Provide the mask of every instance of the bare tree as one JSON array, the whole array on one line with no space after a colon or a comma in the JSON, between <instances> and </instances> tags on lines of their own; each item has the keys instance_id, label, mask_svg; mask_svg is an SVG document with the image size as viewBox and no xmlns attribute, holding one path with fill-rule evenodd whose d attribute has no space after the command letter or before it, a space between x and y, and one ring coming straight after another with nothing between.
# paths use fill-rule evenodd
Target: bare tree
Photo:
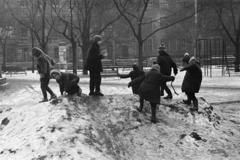
<instances>
[{"instance_id":1,"label":"bare tree","mask_svg":"<svg viewBox=\"0 0 240 160\"><path fill-rule=\"evenodd\" d=\"M227 36L234 46L235 48L235 58L236 56L235 65L235 70L236 72L239 71L240 53L240 7L240 2L235 0L230 0L226 1L222 0L210 0L212 1L208 1L208 7L214 11L215 12L209 16L211 16L217 18L219 21L218 26L216 26L219 32L224 33L221 31L224 31L226 36ZM218 27L221 26L221 28Z\"/></svg>"},{"instance_id":2,"label":"bare tree","mask_svg":"<svg viewBox=\"0 0 240 160\"><path fill-rule=\"evenodd\" d=\"M14 22L12 17L10 15L9 17L9 12L6 7L4 1L0 1L0 44L3 56L3 62L2 67L5 68L6 66L6 52L7 44L10 38L13 38L14 26Z\"/></svg>"},{"instance_id":3,"label":"bare tree","mask_svg":"<svg viewBox=\"0 0 240 160\"><path fill-rule=\"evenodd\" d=\"M149 21L146 21L145 19L148 7L148 6L152 6L156 8L161 9L159 5L159 1L153 0L123 0L117 1L119 0L113 0L115 4L115 5L119 12L125 19L128 23L138 43L138 55L139 67L143 69L143 53L142 49L144 41L145 41L150 37L159 31L163 29L167 28L194 16L195 14L194 10L188 14L182 14L186 11L182 9L178 10L177 9L175 13L168 14L162 17L156 17L156 18ZM154 29L149 33L143 33L143 27L152 23L159 23L159 21L163 22L165 24L160 27ZM173 0L171 4L180 4L178 0L175 1ZM182 1L181 4L185 5L184 1ZM168 4L163 4L166 5Z\"/></svg>"},{"instance_id":4,"label":"bare tree","mask_svg":"<svg viewBox=\"0 0 240 160\"><path fill-rule=\"evenodd\" d=\"M49 12L50 12L47 0L23 0L19 1L11 0L4 0L8 6L9 11L10 9L11 14L15 19L18 23L24 26L29 29L33 33L39 44L42 50L46 53L47 53L47 47L50 35L52 30L52 26L54 26L55 21L51 21L52 24L50 26L47 22L46 24L46 20L48 13Z\"/></svg>"}]
</instances>

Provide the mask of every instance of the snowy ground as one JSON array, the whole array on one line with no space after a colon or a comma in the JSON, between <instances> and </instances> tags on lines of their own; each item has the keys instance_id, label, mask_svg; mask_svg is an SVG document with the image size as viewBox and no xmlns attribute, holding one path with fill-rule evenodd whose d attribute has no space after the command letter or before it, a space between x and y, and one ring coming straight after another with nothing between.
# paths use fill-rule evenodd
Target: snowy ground
<instances>
[{"instance_id":1,"label":"snowy ground","mask_svg":"<svg viewBox=\"0 0 240 160\"><path fill-rule=\"evenodd\" d=\"M86 137L84 142L94 147L94 150L89 149L89 153L81 151L76 151L84 155L91 155L86 159L91 159L91 156L96 152L95 158L108 155L109 152L122 156L124 152L129 159L159 159L164 159L168 160L169 155L173 159L190 159L195 155L195 160L206 159L239 160L240 154L239 150L240 120L239 114L240 112L239 103L240 91L239 76L234 74L230 77L226 76L221 76L221 70L214 68L212 77L203 77L202 86L200 92L196 95L199 99L202 97L212 104L214 108L214 112L222 118L219 126L212 126L211 123L205 122L206 118L197 115L197 119L204 122L199 124L189 123L192 119L190 115L181 114L173 112L166 107L159 107L158 116L162 122L152 126L146 119L150 114L149 110L146 114L140 114L141 124L137 122L126 119L122 119L125 114L128 118L129 109L125 103L129 103L129 98L138 101L137 97L131 98L131 88L126 88L130 79L120 79L116 77L102 79L102 91L106 96L99 100L89 99L89 105L83 105L82 111L77 111L85 116L75 119L82 127L86 126L83 130L79 130ZM41 152L45 150L45 145L53 149L59 149L59 147L52 148L52 144L58 146L60 141L55 141L56 137L51 135L49 128L52 124L57 125L65 125L75 127L74 122L62 123L61 116L65 110L71 109L72 104L65 100L63 105L56 108L48 103L44 104L37 103L42 97L39 81L39 74L28 72L27 76L23 75L3 76L7 78L7 84L0 87L0 115L8 117L10 122L4 117L0 117L2 122L0 130L6 128L1 134L0 138L1 146L6 149L0 151L0 158L11 154L16 151L20 153L31 155L34 153L36 159L44 159L44 156L40 157L37 151L27 152L29 145L36 145L42 147ZM181 91L181 85L185 72L180 72L173 83L173 85L179 95L174 94L174 97L171 103L176 102L174 105L178 107L185 95ZM88 94L89 90L89 78L80 74L80 85L83 90L83 93ZM190 135L195 129L207 142L194 140ZM58 96L60 95L57 83L51 80L50 86ZM65 143L67 143L66 148L73 144L68 142L64 136L61 141L63 148ZM35 128L42 125L46 127L41 132L35 133ZM73 140L78 146L83 144L81 139L75 137ZM56 155L64 158L61 159L68 159L65 152L61 152ZM19 140L16 147L14 139L8 140L9 135ZM47 139L39 139L38 134L47 135ZM121 146L127 147L131 148L125 152L121 151ZM56 131L58 136L62 138L61 129ZM162 100L163 105L171 105L168 101ZM22 148L19 150L13 150L9 149L9 144L13 148ZM130 128L125 129L126 125L127 122L131 123ZM15 127L14 124L22 125L22 127ZM56 114L60 119L53 119ZM120 132L120 134L114 135L113 133ZM37 140L42 143L33 143ZM3 109L10 109L5 111L1 113ZM30 139L25 135L31 135ZM50 119L53 123L48 123ZM121 131L121 127L125 130ZM19 147L23 144L23 148ZM89 112L91 114L84 114ZM83 101L83 104L87 103ZM63 130L64 132L69 130ZM18 134L22 137L17 136Z\"/></svg>"}]
</instances>

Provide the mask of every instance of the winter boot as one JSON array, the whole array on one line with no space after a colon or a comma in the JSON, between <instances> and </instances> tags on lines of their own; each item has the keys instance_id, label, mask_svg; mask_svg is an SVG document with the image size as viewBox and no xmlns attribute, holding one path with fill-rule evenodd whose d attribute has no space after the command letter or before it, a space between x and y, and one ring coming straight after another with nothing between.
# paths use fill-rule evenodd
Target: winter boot
<instances>
[{"instance_id":1,"label":"winter boot","mask_svg":"<svg viewBox=\"0 0 240 160\"><path fill-rule=\"evenodd\" d=\"M97 91L93 94L96 96L104 96L104 94L103 94L99 91Z\"/></svg>"},{"instance_id":2,"label":"winter boot","mask_svg":"<svg viewBox=\"0 0 240 160\"><path fill-rule=\"evenodd\" d=\"M190 108L191 111L198 111L198 100L196 99L194 100L193 101L193 108Z\"/></svg>"},{"instance_id":3,"label":"winter boot","mask_svg":"<svg viewBox=\"0 0 240 160\"><path fill-rule=\"evenodd\" d=\"M189 100L183 100L183 103L189 105L191 104L191 101Z\"/></svg>"},{"instance_id":4,"label":"winter boot","mask_svg":"<svg viewBox=\"0 0 240 160\"><path fill-rule=\"evenodd\" d=\"M153 123L157 123L156 114L156 105L151 105L151 113L152 111L151 122Z\"/></svg>"},{"instance_id":5,"label":"winter boot","mask_svg":"<svg viewBox=\"0 0 240 160\"><path fill-rule=\"evenodd\" d=\"M54 94L52 94L49 100L49 101L54 99L58 97Z\"/></svg>"},{"instance_id":6,"label":"winter boot","mask_svg":"<svg viewBox=\"0 0 240 160\"><path fill-rule=\"evenodd\" d=\"M144 99L140 99L140 105L137 109L138 112L142 112L143 107L144 103Z\"/></svg>"},{"instance_id":7,"label":"winter boot","mask_svg":"<svg viewBox=\"0 0 240 160\"><path fill-rule=\"evenodd\" d=\"M173 98L172 95L167 95L167 96L162 99L172 99Z\"/></svg>"},{"instance_id":8,"label":"winter boot","mask_svg":"<svg viewBox=\"0 0 240 160\"><path fill-rule=\"evenodd\" d=\"M94 91L90 91L89 93L89 97L90 96L94 95Z\"/></svg>"},{"instance_id":9,"label":"winter boot","mask_svg":"<svg viewBox=\"0 0 240 160\"><path fill-rule=\"evenodd\" d=\"M47 98L42 98L44 99L38 102L40 103L47 102L49 100Z\"/></svg>"}]
</instances>

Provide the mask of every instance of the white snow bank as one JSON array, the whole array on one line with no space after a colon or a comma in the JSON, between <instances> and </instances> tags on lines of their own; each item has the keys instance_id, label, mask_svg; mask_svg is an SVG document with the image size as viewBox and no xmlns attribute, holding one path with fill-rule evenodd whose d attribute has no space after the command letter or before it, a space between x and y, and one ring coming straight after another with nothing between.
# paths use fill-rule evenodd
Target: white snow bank
<instances>
[{"instance_id":1,"label":"white snow bank","mask_svg":"<svg viewBox=\"0 0 240 160\"><path fill-rule=\"evenodd\" d=\"M157 111L157 116L160 122L156 124L152 124L149 120L151 115L149 103L145 101L145 105L143 113L139 113L134 109L139 105L137 96L131 95L118 95L99 97L90 97L83 95L83 97L60 97L51 104L48 102L29 107L25 106L18 108L4 110L0 114L0 160L77 160L81 159L85 160L90 159L104 160L127 159L139 160L154 159L193 159L197 160L204 159L237 159L239 155L240 140L239 131L212 111L213 107L203 100L205 99L199 99L199 113L190 113L187 105L182 104L180 100L173 100L167 101L163 100Z\"/></svg>"}]
</instances>

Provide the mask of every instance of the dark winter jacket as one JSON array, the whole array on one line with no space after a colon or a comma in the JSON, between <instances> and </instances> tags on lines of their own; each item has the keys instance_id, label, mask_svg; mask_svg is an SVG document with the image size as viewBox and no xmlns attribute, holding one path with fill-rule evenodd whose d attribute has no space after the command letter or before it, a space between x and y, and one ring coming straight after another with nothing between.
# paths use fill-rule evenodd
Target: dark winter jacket
<instances>
[{"instance_id":1,"label":"dark winter jacket","mask_svg":"<svg viewBox=\"0 0 240 160\"><path fill-rule=\"evenodd\" d=\"M97 42L92 42L92 43L88 51L88 55L85 65L85 69L90 71L101 72L103 71L101 59L105 58L104 57L104 56L100 54L100 47Z\"/></svg>"},{"instance_id":2,"label":"dark winter jacket","mask_svg":"<svg viewBox=\"0 0 240 160\"><path fill-rule=\"evenodd\" d=\"M139 77L144 75L144 72L138 69L136 69L130 72L128 73L130 74L123 75L119 75L120 78L131 78L131 80L133 80ZM141 82L137 83L132 86L132 90L133 94L138 94L138 90L139 88L141 83L139 83Z\"/></svg>"},{"instance_id":3,"label":"dark winter jacket","mask_svg":"<svg viewBox=\"0 0 240 160\"><path fill-rule=\"evenodd\" d=\"M69 73L61 72L61 78L58 80L56 80L59 85L60 91L62 95L64 91L68 93L69 91L69 89L71 85L71 83L76 83L76 84L78 83L80 78L75 74L73 73Z\"/></svg>"},{"instance_id":4,"label":"dark winter jacket","mask_svg":"<svg viewBox=\"0 0 240 160\"><path fill-rule=\"evenodd\" d=\"M162 82L173 81L174 79L174 77L172 76L165 76L163 75L158 71L154 69L153 69L146 73L142 76L130 82L129 85L132 86L137 83L141 83L140 87L138 92L140 97L141 98L145 99L145 100L150 102L159 104L160 102L160 86Z\"/></svg>"},{"instance_id":5,"label":"dark winter jacket","mask_svg":"<svg viewBox=\"0 0 240 160\"><path fill-rule=\"evenodd\" d=\"M180 70L182 71L186 70L185 76L182 85L182 92L193 93L198 93L201 85L202 79L202 71L201 71L199 62L194 58L191 58L188 65L187 65Z\"/></svg>"},{"instance_id":6,"label":"dark winter jacket","mask_svg":"<svg viewBox=\"0 0 240 160\"><path fill-rule=\"evenodd\" d=\"M39 73L39 74L43 74L45 78L49 78L50 80L50 72L54 67L55 63L54 60L47 55L40 49L36 47L34 47L33 50L34 55L37 57L37 69Z\"/></svg>"},{"instance_id":7,"label":"dark winter jacket","mask_svg":"<svg viewBox=\"0 0 240 160\"><path fill-rule=\"evenodd\" d=\"M173 68L175 76L178 72L177 66L176 64L168 54L168 53L164 51L160 51L160 53L158 57L157 58L157 63L160 67L160 72L164 75L170 76L171 74L172 68Z\"/></svg>"}]
</instances>

